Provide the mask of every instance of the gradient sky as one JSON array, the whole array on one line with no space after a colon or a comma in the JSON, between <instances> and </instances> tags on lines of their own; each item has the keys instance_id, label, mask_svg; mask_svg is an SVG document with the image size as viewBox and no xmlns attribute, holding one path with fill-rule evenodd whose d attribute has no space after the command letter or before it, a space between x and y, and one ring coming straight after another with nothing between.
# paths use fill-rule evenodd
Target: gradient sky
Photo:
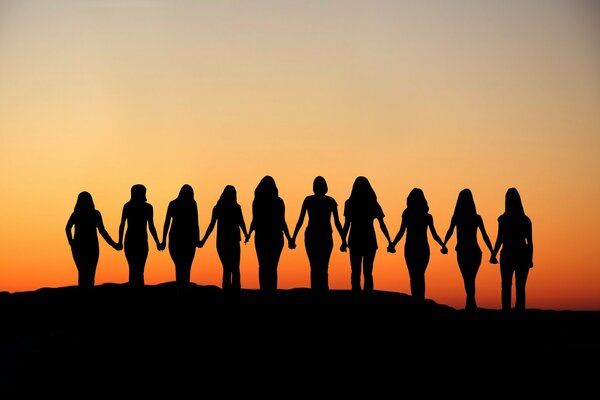
<instances>
[{"instance_id":1,"label":"gradient sky","mask_svg":"<svg viewBox=\"0 0 600 400\"><path fill-rule=\"evenodd\" d=\"M160 236L167 206L185 182L193 186L199 207L201 231L207 227L212 207L226 184L235 185L248 225L254 188L263 175L273 175L285 202L288 226L294 228L304 196L311 194L313 177L323 175L341 211L356 176L368 176L383 208L391 235L396 235L407 195L414 186L424 189L439 235L445 235L459 190L470 187L492 241L496 238L497 218L503 211L506 188L518 187L533 225L535 261L527 286L527 307L554 309L600 309L600 258L597 231L600 223L600 7L598 2L537 0L513 1L213 1L0 0L0 291L13 292L76 285L77 275L64 230L79 191L89 190L110 234L116 239L121 210L134 183L146 185ZM431 238L432 256L426 275L426 298L455 307L464 307L464 289L456 261L454 236L445 257ZM396 254L386 254L383 235L379 235L380 249L375 259L375 289L410 293L402 241ZM279 268L279 288L309 287L309 270L301 232L296 250L284 249ZM477 281L477 298L480 306L500 309L500 275L486 248ZM213 237L197 252L192 271L192 281L200 285L221 285L221 270ZM102 242L96 284L127 281L128 269L125 257ZM149 285L174 280L174 267L168 253L151 246L145 277ZM335 289L350 289L349 254L339 252L340 237L334 236L335 247L330 266L330 286ZM252 241L242 248L242 287L258 288L256 252Z\"/></svg>"}]
</instances>

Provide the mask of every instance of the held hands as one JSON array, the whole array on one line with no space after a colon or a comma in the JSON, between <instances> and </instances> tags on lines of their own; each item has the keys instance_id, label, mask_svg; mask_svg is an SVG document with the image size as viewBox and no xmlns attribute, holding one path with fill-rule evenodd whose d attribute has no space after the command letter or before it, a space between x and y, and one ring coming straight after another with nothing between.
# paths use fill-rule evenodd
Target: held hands
<instances>
[{"instance_id":1,"label":"held hands","mask_svg":"<svg viewBox=\"0 0 600 400\"><path fill-rule=\"evenodd\" d=\"M160 242L162 243L158 243L157 246L158 251L163 251L166 247L166 246L165 242Z\"/></svg>"},{"instance_id":2,"label":"held hands","mask_svg":"<svg viewBox=\"0 0 600 400\"><path fill-rule=\"evenodd\" d=\"M392 254L396 253L395 245L392 241L388 241L388 245L387 250L388 253L392 253Z\"/></svg>"},{"instance_id":3,"label":"held hands","mask_svg":"<svg viewBox=\"0 0 600 400\"><path fill-rule=\"evenodd\" d=\"M441 253L445 255L448 254L448 249L444 243L443 245L440 251L441 251Z\"/></svg>"},{"instance_id":4,"label":"held hands","mask_svg":"<svg viewBox=\"0 0 600 400\"><path fill-rule=\"evenodd\" d=\"M348 246L346 242L347 241L343 241L343 242L340 247L340 251L342 252L346 252Z\"/></svg>"},{"instance_id":5,"label":"held hands","mask_svg":"<svg viewBox=\"0 0 600 400\"><path fill-rule=\"evenodd\" d=\"M490 263L493 264L498 264L498 259L497 261L496 255L491 254L493 255L490 258Z\"/></svg>"},{"instance_id":6,"label":"held hands","mask_svg":"<svg viewBox=\"0 0 600 400\"><path fill-rule=\"evenodd\" d=\"M202 248L204 246L205 242L205 240L199 240L197 244L198 249L199 248Z\"/></svg>"},{"instance_id":7,"label":"held hands","mask_svg":"<svg viewBox=\"0 0 600 400\"><path fill-rule=\"evenodd\" d=\"M288 248L293 250L294 249L296 248L296 244L294 239L290 239L288 242Z\"/></svg>"},{"instance_id":8,"label":"held hands","mask_svg":"<svg viewBox=\"0 0 600 400\"><path fill-rule=\"evenodd\" d=\"M244 244L247 244L251 237L250 233L249 235L248 233L246 236L245 234Z\"/></svg>"}]
</instances>

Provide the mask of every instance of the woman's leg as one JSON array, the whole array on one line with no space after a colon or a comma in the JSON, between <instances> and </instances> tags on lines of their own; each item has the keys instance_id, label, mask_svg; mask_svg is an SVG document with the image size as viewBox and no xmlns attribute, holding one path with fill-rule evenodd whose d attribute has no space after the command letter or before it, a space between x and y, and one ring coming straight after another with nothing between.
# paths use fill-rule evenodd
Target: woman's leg
<instances>
[{"instance_id":1,"label":"woman's leg","mask_svg":"<svg viewBox=\"0 0 600 400\"><path fill-rule=\"evenodd\" d=\"M373 294L374 290L374 286L373 271L374 261L376 253L376 249L372 249L365 252L363 260L364 289L365 294Z\"/></svg>"},{"instance_id":2,"label":"woman's leg","mask_svg":"<svg viewBox=\"0 0 600 400\"><path fill-rule=\"evenodd\" d=\"M526 306L526 284L529 272L529 268L525 267L522 267L515 270L515 305L515 309L521 311L525 310Z\"/></svg>"},{"instance_id":3,"label":"woman's leg","mask_svg":"<svg viewBox=\"0 0 600 400\"><path fill-rule=\"evenodd\" d=\"M350 249L349 252L350 256L351 272L351 282L352 292L356 294L361 292L361 279L363 254L359 251Z\"/></svg>"},{"instance_id":4,"label":"woman's leg","mask_svg":"<svg viewBox=\"0 0 600 400\"><path fill-rule=\"evenodd\" d=\"M512 302L512 284L514 269L513 265L505 261L504 263L501 259L500 263L501 283L501 306L503 311L507 311L511 310Z\"/></svg>"}]
</instances>

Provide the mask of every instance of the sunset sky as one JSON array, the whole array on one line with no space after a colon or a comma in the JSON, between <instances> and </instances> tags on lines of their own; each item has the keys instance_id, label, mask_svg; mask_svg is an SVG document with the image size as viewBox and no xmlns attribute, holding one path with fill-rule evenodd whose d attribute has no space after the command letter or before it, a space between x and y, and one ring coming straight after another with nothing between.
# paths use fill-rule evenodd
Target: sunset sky
<instances>
[{"instance_id":1,"label":"sunset sky","mask_svg":"<svg viewBox=\"0 0 600 400\"><path fill-rule=\"evenodd\" d=\"M227 183L235 186L248 225L254 188L264 175L273 175L286 206L286 220L293 231L303 198L312 193L313 177L324 175L341 214L355 177L367 176L377 193L391 236L396 234L409 191L416 186L424 190L439 235L445 235L459 190L470 187L492 242L497 236L497 217L503 212L505 191L516 186L533 224L534 264L527 286L528 308L600 310L600 3L586 0L462 1L314 1L0 0L0 291L13 292L76 285L77 273L64 230L79 191L89 190L109 232L116 240L122 208L134 183L145 184L160 236L167 206L186 182L194 187L202 233L207 228L212 208ZM426 273L426 298L462 309L465 297L452 237L447 256L431 238L432 257ZM387 253L381 231L374 270L375 289L410 293L402 240L395 255ZM302 239L306 221L294 250L284 249L279 267L279 288L309 287L309 267ZM478 306L500 309L500 275L480 237L484 255L477 281ZM200 285L221 285L222 268L215 250L215 235L196 253L191 280ZM128 268L124 254L102 242L96 283L127 282ZM148 285L174 280L174 267L168 252L158 252L152 242L145 275ZM350 289L349 254L338 251L340 240L337 234L330 266L330 288ZM242 247L242 287L258 288L258 269L253 240Z\"/></svg>"}]
</instances>

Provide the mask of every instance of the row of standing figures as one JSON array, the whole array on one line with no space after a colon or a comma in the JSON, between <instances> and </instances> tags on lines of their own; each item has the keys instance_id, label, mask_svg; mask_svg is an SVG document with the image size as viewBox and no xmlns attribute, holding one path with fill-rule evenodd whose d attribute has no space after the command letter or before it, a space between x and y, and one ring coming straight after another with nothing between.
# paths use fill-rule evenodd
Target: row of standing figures
<instances>
[{"instance_id":1,"label":"row of standing figures","mask_svg":"<svg viewBox=\"0 0 600 400\"><path fill-rule=\"evenodd\" d=\"M285 205L272 176L262 177L254 192L251 223L247 229L234 185L227 185L213 208L210 223L201 238L198 220L198 210L192 186L184 184L177 197L169 202L161 239L156 231L152 205L147 202L145 186L138 184L131 186L131 198L123 207L117 242L113 240L104 227L101 214L95 207L91 194L85 191L80 193L66 226L66 233L78 272L78 287L85 289L93 288L99 256L98 232L115 250L124 250L129 269L129 285L133 288L144 287L144 269L149 251L148 231L160 252L167 248L175 265L175 278L178 295L184 297L189 292L191 267L197 248L202 248L216 227L216 248L223 269L222 288L225 293L235 295L241 290L240 268L241 242L247 243L254 233L260 291L269 296L276 292L278 277L277 270L286 237L289 250L296 248L296 239L307 215L304 242L310 268L310 283L312 292L321 298L329 292L328 276L329 262L333 247L333 225L341 237L341 252L349 252L351 271L351 288L353 293L369 295L374 292L373 267L378 246L376 238L375 219L387 241L387 252L394 253L399 242L405 237L404 256L409 275L411 298L416 305L425 301L425 273L430 259L429 234L440 245L442 254L448 254L447 244L456 229L456 252L458 266L463 279L466 296L465 310L477 309L475 281L482 259L482 251L478 243L478 231L490 252L490 264L500 264L502 310L512 310L513 278L515 283L515 310L525 310L525 289L529 270L532 266L533 249L531 220L525 213L519 192L513 187L506 190L504 211L498 218L498 231L494 246L487 233L482 218L477 212L472 192L468 188L460 191L449 227L443 240L438 234L423 191L415 187L408 196L400 227L394 238L390 236L384 220L384 214L369 180L363 176L355 178L349 198L345 200L342 225L336 200L329 195L326 180L318 175L313 182L313 194L305 197L293 233L289 230L285 218Z\"/></svg>"}]
</instances>

